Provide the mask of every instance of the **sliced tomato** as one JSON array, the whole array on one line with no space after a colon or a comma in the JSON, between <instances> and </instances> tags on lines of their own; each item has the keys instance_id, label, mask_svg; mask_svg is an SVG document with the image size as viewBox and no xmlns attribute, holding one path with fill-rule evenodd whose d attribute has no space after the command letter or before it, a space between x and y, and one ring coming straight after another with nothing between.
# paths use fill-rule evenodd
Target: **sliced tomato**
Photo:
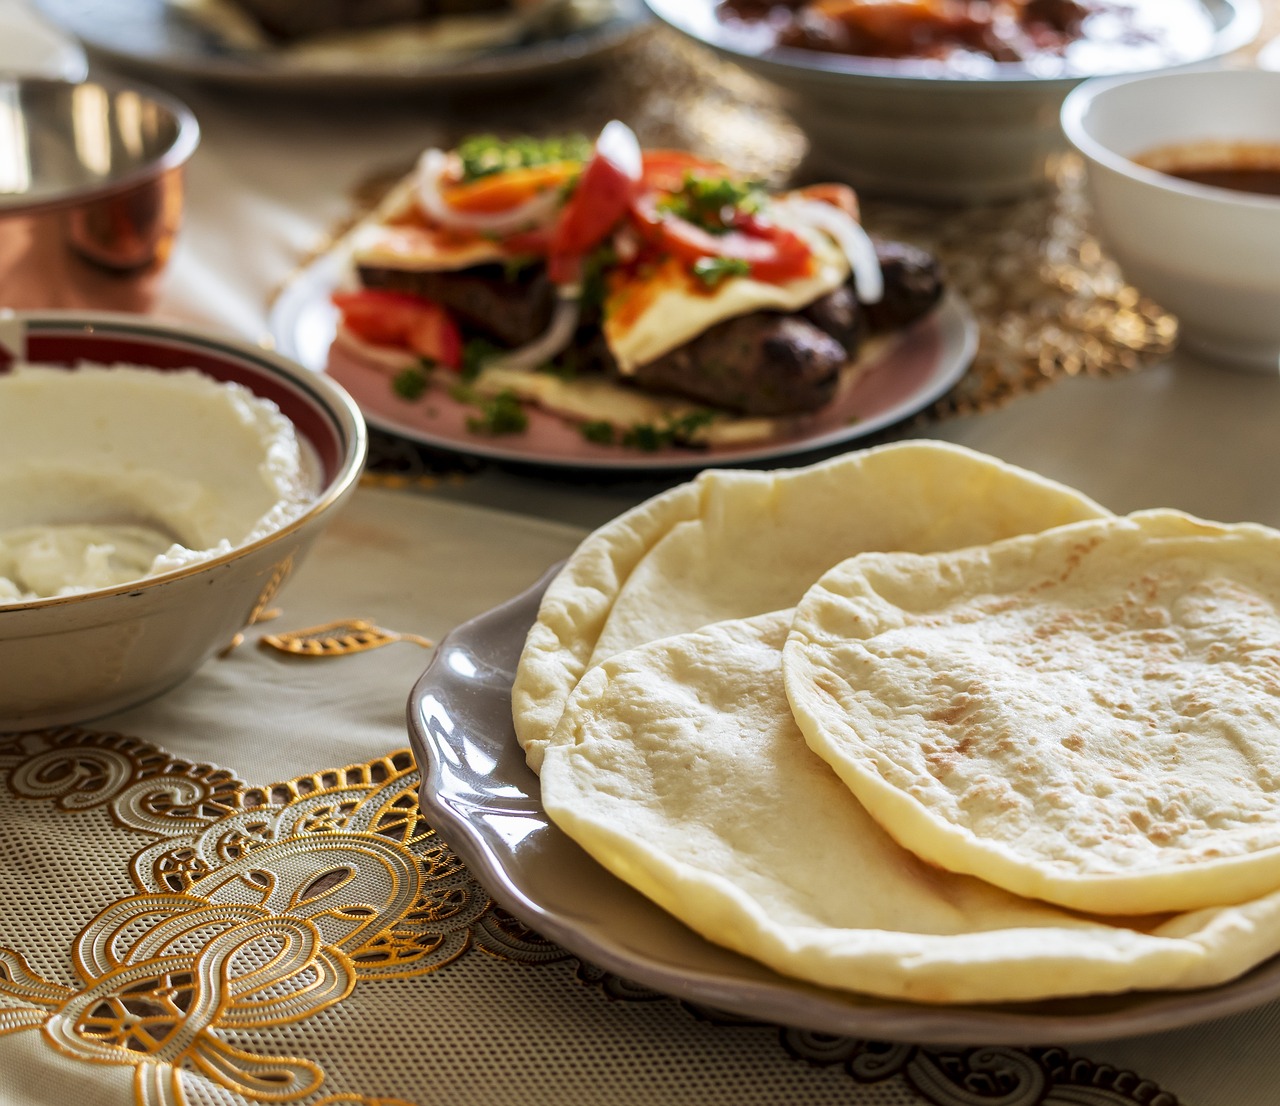
<instances>
[{"instance_id":1,"label":"sliced tomato","mask_svg":"<svg viewBox=\"0 0 1280 1106\"><path fill-rule=\"evenodd\" d=\"M722 234L714 234L660 207L661 192L648 191L632 204L632 215L644 238L661 252L675 256L691 264L703 258L723 258L746 262L752 278L769 283L780 283L806 275L811 271L812 253L807 243L793 232L748 215L738 216L733 227Z\"/></svg>"},{"instance_id":2,"label":"sliced tomato","mask_svg":"<svg viewBox=\"0 0 1280 1106\"><path fill-rule=\"evenodd\" d=\"M365 289L354 292L335 292L331 299L342 314L343 324L361 339L373 344L406 349L422 357L453 369L461 367L462 342L458 327L445 308L431 300L408 293L374 289Z\"/></svg>"},{"instance_id":3,"label":"sliced tomato","mask_svg":"<svg viewBox=\"0 0 1280 1106\"><path fill-rule=\"evenodd\" d=\"M440 192L448 206L460 212L493 214L509 210L550 189L561 188L571 181L583 168L578 161L562 161L540 166L508 170L465 183L444 186Z\"/></svg>"},{"instance_id":4,"label":"sliced tomato","mask_svg":"<svg viewBox=\"0 0 1280 1106\"><path fill-rule=\"evenodd\" d=\"M538 228L525 231L521 231L503 236L500 244L504 253L513 257L530 256L545 257L550 250L552 230L548 229Z\"/></svg>"},{"instance_id":5,"label":"sliced tomato","mask_svg":"<svg viewBox=\"0 0 1280 1106\"><path fill-rule=\"evenodd\" d=\"M683 151L664 149L645 150L643 157L643 181L646 186L668 192L679 191L687 173L720 177L731 177L737 175L721 163Z\"/></svg>"},{"instance_id":6,"label":"sliced tomato","mask_svg":"<svg viewBox=\"0 0 1280 1106\"><path fill-rule=\"evenodd\" d=\"M639 188L643 165L643 156L633 133L622 124L614 122L604 129L572 195L561 212L552 234L548 254L548 275L555 284L575 283L580 278L583 258L606 239L623 220Z\"/></svg>"}]
</instances>

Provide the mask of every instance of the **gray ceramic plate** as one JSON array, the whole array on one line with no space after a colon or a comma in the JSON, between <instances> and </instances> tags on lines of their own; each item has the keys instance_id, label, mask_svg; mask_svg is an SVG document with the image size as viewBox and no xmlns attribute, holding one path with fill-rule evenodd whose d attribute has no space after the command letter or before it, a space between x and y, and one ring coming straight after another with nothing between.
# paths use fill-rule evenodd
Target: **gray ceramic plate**
<instances>
[{"instance_id":1,"label":"gray ceramic plate","mask_svg":"<svg viewBox=\"0 0 1280 1106\"><path fill-rule=\"evenodd\" d=\"M791 431L774 439L697 450L672 446L640 451L588 442L577 427L549 413L530 409L527 429L521 434L495 437L475 434L467 425L475 410L441 392L432 393L431 402L407 402L394 393L384 369L332 348L338 317L330 297L343 280L348 262L340 253L329 253L303 270L285 286L271 308L268 325L278 351L314 370L327 372L354 396L371 426L424 445L493 460L592 471L630 472L675 471L778 460L854 442L907 419L943 396L961 379L973 361L978 346L978 325L967 303L954 291L949 292L937 309L890 341L855 384L820 412L796 419Z\"/></svg>"},{"instance_id":2,"label":"gray ceramic plate","mask_svg":"<svg viewBox=\"0 0 1280 1106\"><path fill-rule=\"evenodd\" d=\"M423 776L421 807L430 821L496 901L530 927L582 958L632 981L691 1002L748 1017L837 1035L930 1044L1061 1044L1158 1032L1246 1010L1280 996L1280 960L1275 960L1226 985L1195 992L1149 992L1028 1004L935 1007L880 1000L821 988L791 979L703 939L598 865L546 817L540 802L538 781L525 762L512 729L510 691L521 649L553 570L527 592L452 631L441 643L407 703L409 732Z\"/></svg>"},{"instance_id":3,"label":"gray ceramic plate","mask_svg":"<svg viewBox=\"0 0 1280 1106\"><path fill-rule=\"evenodd\" d=\"M627 41L647 20L639 0L613 0L613 14L601 22L563 36L511 45L445 64L426 58L383 60L353 54L349 65L309 66L281 51L244 49L227 45L218 35L167 0L34 0L35 7L53 24L78 38L91 52L117 64L191 78L241 85L338 92L459 89L559 76L596 59Z\"/></svg>"}]
</instances>

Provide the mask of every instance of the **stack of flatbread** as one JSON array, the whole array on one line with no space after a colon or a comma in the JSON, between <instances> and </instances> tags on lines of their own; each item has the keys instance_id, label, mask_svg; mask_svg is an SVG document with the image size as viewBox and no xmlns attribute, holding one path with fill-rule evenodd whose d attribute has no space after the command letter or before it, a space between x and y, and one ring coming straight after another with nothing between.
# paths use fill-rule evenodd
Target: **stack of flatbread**
<instances>
[{"instance_id":1,"label":"stack of flatbread","mask_svg":"<svg viewBox=\"0 0 1280 1106\"><path fill-rule=\"evenodd\" d=\"M1280 533L1255 525L1218 525L1165 509L1117 517L1071 489L956 446L911 441L784 472L710 471L626 513L587 538L549 586L523 652L512 697L515 727L550 818L608 869L704 936L796 978L871 995L934 1003L979 1003L1206 986L1229 980L1280 950Z\"/></svg>"}]
</instances>

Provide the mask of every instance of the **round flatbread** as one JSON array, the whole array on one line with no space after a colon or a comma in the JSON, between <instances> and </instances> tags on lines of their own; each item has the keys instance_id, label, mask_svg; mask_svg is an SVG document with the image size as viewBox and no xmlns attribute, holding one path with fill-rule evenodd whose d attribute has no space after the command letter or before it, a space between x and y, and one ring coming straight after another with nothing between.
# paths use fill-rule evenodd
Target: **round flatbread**
<instances>
[{"instance_id":1,"label":"round flatbread","mask_svg":"<svg viewBox=\"0 0 1280 1106\"><path fill-rule=\"evenodd\" d=\"M793 606L823 571L861 550L935 551L988 542L1108 513L1099 505L1072 489L965 448L934 441L913 441L882 446L799 469L778 471L708 470L626 512L585 538L547 589L522 654L513 689L513 724L530 766L537 771L570 692L588 667L624 649L725 619L740 618Z\"/></svg>"},{"instance_id":2,"label":"round flatbread","mask_svg":"<svg viewBox=\"0 0 1280 1106\"><path fill-rule=\"evenodd\" d=\"M807 741L896 840L923 858L1024 895L1095 913L1178 911L1243 901L1280 888L1280 534L1256 525L1217 525L1169 510L1085 522L977 548L935 555L869 554L853 558L826 574L799 603L783 658L787 695Z\"/></svg>"},{"instance_id":3,"label":"round flatbread","mask_svg":"<svg viewBox=\"0 0 1280 1106\"><path fill-rule=\"evenodd\" d=\"M710 940L767 964L782 974L839 989L930 1003L978 1003L1209 985L1235 976L1280 948L1280 894L1236 908L1143 919L1092 918L1015 896L971 877L938 870L897 845L871 818L827 765L809 750L791 715L782 685L781 650L791 617L787 611L661 640L613 657L586 673L568 700L558 742L546 751L541 778L543 804L551 819L608 869Z\"/></svg>"}]
</instances>

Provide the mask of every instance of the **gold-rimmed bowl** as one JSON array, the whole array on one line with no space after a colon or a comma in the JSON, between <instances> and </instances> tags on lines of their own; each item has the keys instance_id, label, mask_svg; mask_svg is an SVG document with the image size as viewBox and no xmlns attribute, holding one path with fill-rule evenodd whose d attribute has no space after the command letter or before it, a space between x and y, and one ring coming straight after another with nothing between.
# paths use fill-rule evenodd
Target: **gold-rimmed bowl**
<instances>
[{"instance_id":1,"label":"gold-rimmed bowl","mask_svg":"<svg viewBox=\"0 0 1280 1106\"><path fill-rule=\"evenodd\" d=\"M335 383L275 354L231 338L116 313L31 312L0 315L0 375L25 362L74 372L79 367L127 365L164 375L190 369L217 382L235 383L274 405L294 427L301 449L310 497L240 542L190 563L108 587L0 603L0 733L84 722L141 702L173 688L233 641L267 606L297 570L311 546L356 487L367 452L367 431L355 402ZM99 434L105 467L129 469L135 454L154 460L155 448L137 448L131 440L155 413L132 411L126 420L135 430ZM8 472L0 471L0 536L9 525L32 525L30 496L22 497L23 461L19 458ZM257 464L262 458L228 459L226 445L194 436L183 450L186 477L198 487L206 453L209 467ZM56 460L58 437L72 432L71 425L39 427L52 441L40 449Z\"/></svg>"},{"instance_id":2,"label":"gold-rimmed bowl","mask_svg":"<svg viewBox=\"0 0 1280 1106\"><path fill-rule=\"evenodd\" d=\"M185 167L199 144L199 126L191 110L173 97L138 84L102 80L72 81L0 75L0 307L19 309L46 308L144 312L152 306L182 223Z\"/></svg>"}]
</instances>

